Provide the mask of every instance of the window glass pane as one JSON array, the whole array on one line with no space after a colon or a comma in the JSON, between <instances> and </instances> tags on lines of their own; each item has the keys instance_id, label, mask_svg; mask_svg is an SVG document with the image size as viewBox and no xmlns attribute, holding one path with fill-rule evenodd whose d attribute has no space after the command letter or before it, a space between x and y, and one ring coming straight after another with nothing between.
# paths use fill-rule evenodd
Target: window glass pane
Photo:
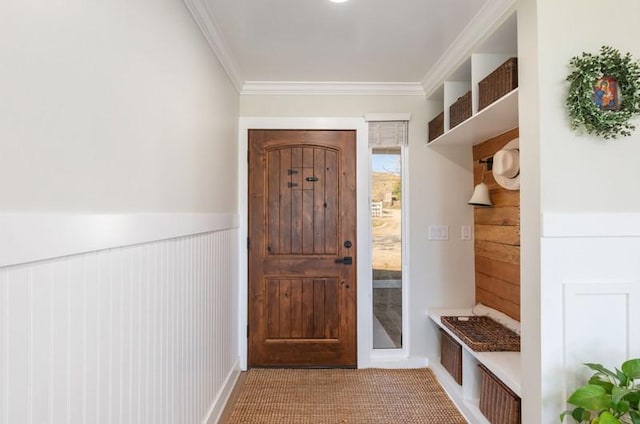
<instances>
[{"instance_id":1,"label":"window glass pane","mask_svg":"<svg viewBox=\"0 0 640 424\"><path fill-rule=\"evenodd\" d=\"M387 148L382 149L372 149L371 201L372 219L373 305L373 345L375 349L402 348L402 196L401 147Z\"/></svg>"}]
</instances>

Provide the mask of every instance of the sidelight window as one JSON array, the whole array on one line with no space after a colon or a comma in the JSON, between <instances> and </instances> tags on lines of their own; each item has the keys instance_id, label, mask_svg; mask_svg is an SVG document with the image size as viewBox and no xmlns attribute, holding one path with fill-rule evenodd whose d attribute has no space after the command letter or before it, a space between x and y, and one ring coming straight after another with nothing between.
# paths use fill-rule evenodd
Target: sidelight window
<instances>
[{"instance_id":1,"label":"sidelight window","mask_svg":"<svg viewBox=\"0 0 640 424\"><path fill-rule=\"evenodd\" d=\"M403 179L404 170L403 152L408 140L408 121L378 121L369 123L369 141L371 157L371 169L370 182L372 259L373 305L373 349L399 349L403 347L403 242L404 212Z\"/></svg>"}]
</instances>

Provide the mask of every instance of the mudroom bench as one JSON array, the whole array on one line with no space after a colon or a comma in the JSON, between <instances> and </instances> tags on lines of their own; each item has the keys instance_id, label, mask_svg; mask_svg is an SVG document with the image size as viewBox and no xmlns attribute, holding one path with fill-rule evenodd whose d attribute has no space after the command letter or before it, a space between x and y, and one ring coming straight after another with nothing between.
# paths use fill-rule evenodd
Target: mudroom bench
<instances>
[{"instance_id":1,"label":"mudroom bench","mask_svg":"<svg viewBox=\"0 0 640 424\"><path fill-rule=\"evenodd\" d=\"M430 367L444 388L458 407L472 423L484 424L494 422L514 424L520 423L521 369L520 352L476 352L441 322L441 316L473 316L472 309L430 309L426 313L441 333L441 351L443 357L435 361L430 361Z\"/></svg>"}]
</instances>

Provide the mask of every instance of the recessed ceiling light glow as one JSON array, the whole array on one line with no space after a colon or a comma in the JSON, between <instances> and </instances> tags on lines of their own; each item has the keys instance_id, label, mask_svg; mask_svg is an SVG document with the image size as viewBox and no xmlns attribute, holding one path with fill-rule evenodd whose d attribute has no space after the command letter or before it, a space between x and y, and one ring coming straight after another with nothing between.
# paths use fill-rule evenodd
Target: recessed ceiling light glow
<instances>
[{"instance_id":1,"label":"recessed ceiling light glow","mask_svg":"<svg viewBox=\"0 0 640 424\"><path fill-rule=\"evenodd\" d=\"M331 2L336 3L343 3L349 0L330 0Z\"/></svg>"}]
</instances>

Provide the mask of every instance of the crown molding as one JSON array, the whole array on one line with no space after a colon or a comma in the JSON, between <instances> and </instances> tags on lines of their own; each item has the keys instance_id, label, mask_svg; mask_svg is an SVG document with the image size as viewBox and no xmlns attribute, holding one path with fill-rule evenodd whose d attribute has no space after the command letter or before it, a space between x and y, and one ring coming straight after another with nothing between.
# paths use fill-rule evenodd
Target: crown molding
<instances>
[{"instance_id":1,"label":"crown molding","mask_svg":"<svg viewBox=\"0 0 640 424\"><path fill-rule=\"evenodd\" d=\"M275 82L271 81L246 81L240 92L243 95L387 95L424 96L424 92L422 86L419 82L308 82L286 81Z\"/></svg>"},{"instance_id":2,"label":"crown molding","mask_svg":"<svg viewBox=\"0 0 640 424\"><path fill-rule=\"evenodd\" d=\"M195 20L220 63L238 92L240 92L243 84L243 79L242 79L235 61L227 48L220 31L219 31L214 18L210 12L206 4L206 0L183 0Z\"/></svg>"},{"instance_id":3,"label":"crown molding","mask_svg":"<svg viewBox=\"0 0 640 424\"><path fill-rule=\"evenodd\" d=\"M184 2L231 81L239 93L245 95L400 95L429 96L435 92L452 71L458 68L469 56L475 47L482 43L501 24L516 10L516 0L489 0L467 26L463 30L452 44L438 60L421 82L309 82L287 81L282 82L270 81L244 81L216 23L214 18L206 4L206 0L184 0Z\"/></svg>"},{"instance_id":4,"label":"crown molding","mask_svg":"<svg viewBox=\"0 0 640 424\"><path fill-rule=\"evenodd\" d=\"M422 86L425 94L428 98L441 86L443 81L456 69L462 65L469 57L475 48L485 41L495 30L500 25L516 10L516 0L490 0L482 7L478 13L462 31L452 44L438 60L422 81Z\"/></svg>"}]
</instances>

